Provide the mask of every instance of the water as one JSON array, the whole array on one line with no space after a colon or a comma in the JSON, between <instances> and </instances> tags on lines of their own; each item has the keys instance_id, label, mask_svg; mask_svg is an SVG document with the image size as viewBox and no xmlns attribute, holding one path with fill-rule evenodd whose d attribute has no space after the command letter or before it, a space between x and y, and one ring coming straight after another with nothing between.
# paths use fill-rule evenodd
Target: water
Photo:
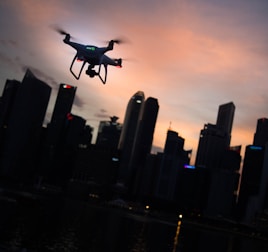
<instances>
[{"instance_id":1,"label":"water","mask_svg":"<svg viewBox=\"0 0 268 252\"><path fill-rule=\"evenodd\" d=\"M147 215L136 214L130 211L126 211L121 209L113 209L95 205L91 203L76 200L55 198L54 200L50 199L40 201L32 200L21 200L1 199L0 204L0 251L52 251L77 252L75 251L90 252L152 252L181 252L196 251L238 252L240 251L247 252L251 251L268 252L268 242L248 236L243 236L229 232L217 231L203 228L202 226L193 225L183 220L172 221L158 220Z\"/></svg>"}]
</instances>

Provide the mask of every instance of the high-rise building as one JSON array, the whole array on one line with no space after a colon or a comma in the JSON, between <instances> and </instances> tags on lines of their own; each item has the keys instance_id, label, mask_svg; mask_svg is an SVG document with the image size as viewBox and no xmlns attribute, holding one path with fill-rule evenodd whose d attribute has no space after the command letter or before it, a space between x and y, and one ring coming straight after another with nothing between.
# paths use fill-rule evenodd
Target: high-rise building
<instances>
[{"instance_id":1,"label":"high-rise building","mask_svg":"<svg viewBox=\"0 0 268 252\"><path fill-rule=\"evenodd\" d=\"M54 178L56 173L61 173L59 164L62 159L63 151L62 147L66 141L67 127L70 123L68 123L73 116L71 112L72 107L75 96L76 91L76 87L66 84L60 84L52 116L51 120L47 127L46 131L46 137L41 165L41 172L44 177Z\"/></svg>"},{"instance_id":2,"label":"high-rise building","mask_svg":"<svg viewBox=\"0 0 268 252\"><path fill-rule=\"evenodd\" d=\"M153 137L159 108L158 102L156 98L148 97L144 103L140 116L138 127L135 138L131 155L130 164L130 174L132 182L130 186L133 188L130 188L132 194L137 195L139 192L144 166L148 154L150 154L153 141Z\"/></svg>"},{"instance_id":3,"label":"high-rise building","mask_svg":"<svg viewBox=\"0 0 268 252\"><path fill-rule=\"evenodd\" d=\"M261 146L249 145L246 148L242 170L240 188L237 207L238 211L237 212L239 220L242 221L248 222L252 221L258 207L259 198L261 186L261 180L263 172L263 165L265 149Z\"/></svg>"},{"instance_id":4,"label":"high-rise building","mask_svg":"<svg viewBox=\"0 0 268 252\"><path fill-rule=\"evenodd\" d=\"M76 87L66 84L60 84L55 104L53 111L51 120L48 126L47 141L49 145L53 144L54 148L60 140L62 130L63 130L67 117L71 112L72 107L75 96L76 91Z\"/></svg>"},{"instance_id":5,"label":"high-rise building","mask_svg":"<svg viewBox=\"0 0 268 252\"><path fill-rule=\"evenodd\" d=\"M57 124L58 122L63 123L61 122L65 120L67 114L71 112L72 107L75 96L76 90L76 88L77 87L66 84L60 84L60 85L57 96L56 101L53 112L51 120L51 124Z\"/></svg>"},{"instance_id":6,"label":"high-rise building","mask_svg":"<svg viewBox=\"0 0 268 252\"><path fill-rule=\"evenodd\" d=\"M257 122L256 133L255 131L253 145L261 146L265 146L265 145L268 141L268 119L266 118L259 118Z\"/></svg>"},{"instance_id":7,"label":"high-rise building","mask_svg":"<svg viewBox=\"0 0 268 252\"><path fill-rule=\"evenodd\" d=\"M101 121L99 125L98 133L96 141L96 145L110 148L115 149L117 149L121 132L122 130L122 124L118 123L117 121L119 118L115 116L114 116L110 118L112 120L108 121Z\"/></svg>"},{"instance_id":8,"label":"high-rise building","mask_svg":"<svg viewBox=\"0 0 268 252\"><path fill-rule=\"evenodd\" d=\"M204 129L201 130L197 152L195 165L200 169L206 170L206 176L210 178L207 182L207 188L204 195L205 203L202 207L203 214L210 216L214 216L221 215L229 217L233 212L237 188L238 182L237 184L238 179L237 172L240 166L240 154L230 149L231 134L235 109L235 105L231 102L219 106L216 124L205 124Z\"/></svg>"},{"instance_id":9,"label":"high-rise building","mask_svg":"<svg viewBox=\"0 0 268 252\"><path fill-rule=\"evenodd\" d=\"M222 157L226 149L228 149L230 145L232 125L233 125L233 121L235 108L234 104L231 101L230 103L224 104L219 106L216 125L210 124L205 124L204 128L205 129L201 130L197 152L196 159L196 166L201 166L212 169L219 168Z\"/></svg>"},{"instance_id":10,"label":"high-rise building","mask_svg":"<svg viewBox=\"0 0 268 252\"><path fill-rule=\"evenodd\" d=\"M137 91L131 98L128 103L123 124L122 131L120 136L118 148L120 152L120 165L118 177L118 183L126 184L129 177L129 164L132 152L139 121L140 115L144 102L145 97L143 91Z\"/></svg>"},{"instance_id":11,"label":"high-rise building","mask_svg":"<svg viewBox=\"0 0 268 252\"><path fill-rule=\"evenodd\" d=\"M220 166L221 158L227 148L226 143L226 134L215 125L211 124L206 124L203 130L201 130L198 146L196 158L196 166L201 167L203 167L211 169L219 168Z\"/></svg>"},{"instance_id":12,"label":"high-rise building","mask_svg":"<svg viewBox=\"0 0 268 252\"><path fill-rule=\"evenodd\" d=\"M38 150L43 121L46 113L51 91L51 87L44 82L36 78L30 70L27 70L22 82L20 85L15 84L15 88L14 93L10 95L10 101L8 98L8 103L12 105L12 106L8 112L9 116L5 117L8 118L5 123L6 127L5 142L3 148L3 154L1 160L1 170L3 175L9 177L13 180L23 182L31 180L37 162Z\"/></svg>"},{"instance_id":13,"label":"high-rise building","mask_svg":"<svg viewBox=\"0 0 268 252\"><path fill-rule=\"evenodd\" d=\"M233 102L228 102L230 103L223 104L219 106L218 114L217 117L217 121L216 123L217 127L230 135L231 135L232 128L234 116L235 110L235 106Z\"/></svg>"},{"instance_id":14,"label":"high-rise building","mask_svg":"<svg viewBox=\"0 0 268 252\"><path fill-rule=\"evenodd\" d=\"M158 176L155 191L155 197L159 199L171 202L176 202L178 198L179 175L181 170L184 169L184 166L189 164L190 158L189 154L192 152L183 150L184 144L184 138L180 137L176 131L168 130L163 154L160 166L160 170Z\"/></svg>"},{"instance_id":15,"label":"high-rise building","mask_svg":"<svg viewBox=\"0 0 268 252\"><path fill-rule=\"evenodd\" d=\"M21 83L19 81L15 80L7 80L4 87L2 96L0 100L0 152L2 148L5 141L6 130L13 106L17 92L18 89Z\"/></svg>"}]
</instances>

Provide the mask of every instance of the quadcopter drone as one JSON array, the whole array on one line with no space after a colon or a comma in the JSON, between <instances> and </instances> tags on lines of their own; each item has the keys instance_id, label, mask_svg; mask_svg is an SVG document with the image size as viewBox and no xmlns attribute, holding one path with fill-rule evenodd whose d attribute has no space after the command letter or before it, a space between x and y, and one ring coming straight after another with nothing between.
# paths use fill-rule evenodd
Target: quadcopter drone
<instances>
[{"instance_id":1,"label":"quadcopter drone","mask_svg":"<svg viewBox=\"0 0 268 252\"><path fill-rule=\"evenodd\" d=\"M118 39L114 40L110 40L107 47L99 47L92 45L85 45L77 43L70 41L71 37L68 33L60 29L56 29L61 35L65 35L63 42L69 45L74 48L77 52L72 61L70 67L70 71L74 77L78 80L80 77L83 69L86 63L89 63L88 68L85 73L92 78L98 76L104 85L107 79L107 71L108 65L116 66L122 68L122 58L117 59L113 59L104 54L107 52L113 50L114 44L120 44L121 40ZM73 68L74 62L77 60L83 62L80 70L78 74L74 73ZM102 64L104 67L104 74L101 74L101 70ZM95 69L95 66L98 66L97 72Z\"/></svg>"}]
</instances>

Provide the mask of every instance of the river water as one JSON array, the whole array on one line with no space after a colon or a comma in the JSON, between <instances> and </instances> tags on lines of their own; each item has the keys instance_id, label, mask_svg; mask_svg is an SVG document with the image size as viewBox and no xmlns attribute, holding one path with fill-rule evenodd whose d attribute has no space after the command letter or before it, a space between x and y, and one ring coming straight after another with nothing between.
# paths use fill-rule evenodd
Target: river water
<instances>
[{"instance_id":1,"label":"river water","mask_svg":"<svg viewBox=\"0 0 268 252\"><path fill-rule=\"evenodd\" d=\"M268 241L248 236L243 236L229 232L217 231L190 224L183 220L173 221L169 221L156 219L147 215L136 214L133 212L115 208L109 208L82 201L59 198L52 200L41 201L4 199L0 200L0 252L5 251L41 251L74 252L78 251L87 252L180 252L192 251L191 252L207 251L220 252L253 252L268 252Z\"/></svg>"}]
</instances>

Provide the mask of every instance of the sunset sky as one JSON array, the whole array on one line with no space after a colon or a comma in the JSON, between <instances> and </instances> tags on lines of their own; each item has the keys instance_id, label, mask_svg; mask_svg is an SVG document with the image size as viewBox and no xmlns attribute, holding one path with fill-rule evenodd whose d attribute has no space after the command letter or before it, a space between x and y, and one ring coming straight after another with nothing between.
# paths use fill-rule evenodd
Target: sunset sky
<instances>
[{"instance_id":1,"label":"sunset sky","mask_svg":"<svg viewBox=\"0 0 268 252\"><path fill-rule=\"evenodd\" d=\"M78 0L21 0L2 0L0 4L0 25L1 29L0 42L0 96L6 79L22 80L28 66L37 77L51 86L53 91L45 123L49 121L60 82L77 86L77 93L72 112L86 119L88 124L92 126L96 135L100 120L107 120L114 115L119 117L119 122L123 122L127 104L132 95L140 90L144 92L146 98L151 97L157 98L160 105L154 138L154 145L163 148L169 126L185 139L185 149L193 149L193 164L197 148L200 131L206 123L215 123L219 105L232 101L236 106L231 145L242 145L242 156L246 145L252 144L258 118L268 117L268 0L141 0L116 0L112 1L104 0L92 1ZM98 78L91 79L83 73L80 80L75 80L68 70L75 53L74 49L62 42L63 37L50 27L57 24L71 34L78 43L106 46L108 40L116 38L125 38L126 43L115 46L114 50L106 55L116 58L123 58L123 69L109 67L107 84L103 85Z\"/></svg>"}]
</instances>

